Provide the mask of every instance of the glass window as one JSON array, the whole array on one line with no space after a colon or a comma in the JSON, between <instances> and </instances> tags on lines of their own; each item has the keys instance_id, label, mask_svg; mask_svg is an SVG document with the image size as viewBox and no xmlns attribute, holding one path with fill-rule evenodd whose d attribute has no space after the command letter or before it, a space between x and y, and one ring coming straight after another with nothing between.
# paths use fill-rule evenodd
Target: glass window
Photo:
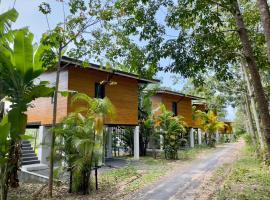
<instances>
[{"instance_id":1,"label":"glass window","mask_svg":"<svg viewBox=\"0 0 270 200\"><path fill-rule=\"evenodd\" d=\"M177 117L177 102L172 102L172 111L175 117L176 115Z\"/></svg>"},{"instance_id":2,"label":"glass window","mask_svg":"<svg viewBox=\"0 0 270 200\"><path fill-rule=\"evenodd\" d=\"M104 98L105 96L105 86L99 83L95 83L95 98Z\"/></svg>"}]
</instances>

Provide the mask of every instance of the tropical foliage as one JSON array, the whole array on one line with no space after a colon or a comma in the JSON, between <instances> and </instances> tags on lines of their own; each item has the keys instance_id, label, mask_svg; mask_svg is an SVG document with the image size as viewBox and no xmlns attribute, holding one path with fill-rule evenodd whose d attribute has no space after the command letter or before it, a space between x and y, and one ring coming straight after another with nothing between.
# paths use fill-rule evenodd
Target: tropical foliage
<instances>
[{"instance_id":1,"label":"tropical foliage","mask_svg":"<svg viewBox=\"0 0 270 200\"><path fill-rule=\"evenodd\" d=\"M218 116L212 111L205 112L198 110L195 113L195 118L199 120L197 120L202 131L208 134L208 145L212 147L214 147L216 142L214 138L213 139L213 135L219 131L219 129L225 128L225 123L218 120Z\"/></svg>"},{"instance_id":2,"label":"tropical foliage","mask_svg":"<svg viewBox=\"0 0 270 200\"><path fill-rule=\"evenodd\" d=\"M27 117L25 113L31 102L38 97L47 97L52 95L53 89L48 87L48 82L39 81L35 79L44 71L40 60L41 54L45 47L40 45L34 53L33 40L33 34L26 29L22 29L14 31L7 31L10 21L15 21L17 14L14 9L1 16L6 23L1 23L2 27L0 29L2 30L1 34L3 35L1 42L0 47L0 86L1 101L3 100L11 102L10 109L7 114L10 125L10 140L8 158L8 169L7 167L8 179L6 184L10 184L13 187L18 187L19 183L17 172L20 166L20 140L24 138L24 135L27 121Z\"/></svg>"},{"instance_id":3,"label":"tropical foliage","mask_svg":"<svg viewBox=\"0 0 270 200\"><path fill-rule=\"evenodd\" d=\"M178 116L174 116L173 113L167 110L164 105L160 106L161 113L162 114L158 115L155 121L155 127L157 128L157 132L163 136L163 143L165 155L166 160L167 159L178 159L178 150L180 146L180 139L182 134L183 136L186 132L185 124L182 117Z\"/></svg>"},{"instance_id":4,"label":"tropical foliage","mask_svg":"<svg viewBox=\"0 0 270 200\"><path fill-rule=\"evenodd\" d=\"M70 176L70 192L80 192L84 194L88 194L90 189L90 177L92 168L101 165L103 160L103 136L104 122L105 118L109 119L115 115L114 107L108 98L100 99L92 98L87 95L82 93L77 93L72 99L73 104L78 103L83 103L81 108L79 108L76 112L69 114L67 118L65 118L60 126L55 129L58 143L56 150L58 156L65 161L64 169L68 169Z\"/></svg>"}]
</instances>

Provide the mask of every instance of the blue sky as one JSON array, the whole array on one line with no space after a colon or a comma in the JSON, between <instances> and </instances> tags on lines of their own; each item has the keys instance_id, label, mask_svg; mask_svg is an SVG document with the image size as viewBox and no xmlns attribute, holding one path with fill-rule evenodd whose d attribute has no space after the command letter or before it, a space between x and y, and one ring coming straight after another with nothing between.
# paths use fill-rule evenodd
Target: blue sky
<instances>
[{"instance_id":1,"label":"blue sky","mask_svg":"<svg viewBox=\"0 0 270 200\"><path fill-rule=\"evenodd\" d=\"M38 10L38 5L46 0L16 0L15 8L19 13L19 17L17 21L14 25L13 28L29 27L30 31L34 33L35 37L34 38L35 42L38 42L41 36L48 28L45 17ZM163 86L169 87L175 90L180 91L183 86L183 84L187 81L177 74L177 76L169 73L160 72L157 74L157 78L161 79ZM49 17L50 26L53 27L57 23L63 21L63 17L62 6L55 0L47 0L46 2L50 3L52 7L52 13ZM14 0L0 0L1 4L0 5L0 13L1 13L13 7ZM234 119L234 109L228 106L227 110L227 114L226 118L230 119ZM175 84L175 77L178 81Z\"/></svg>"}]
</instances>

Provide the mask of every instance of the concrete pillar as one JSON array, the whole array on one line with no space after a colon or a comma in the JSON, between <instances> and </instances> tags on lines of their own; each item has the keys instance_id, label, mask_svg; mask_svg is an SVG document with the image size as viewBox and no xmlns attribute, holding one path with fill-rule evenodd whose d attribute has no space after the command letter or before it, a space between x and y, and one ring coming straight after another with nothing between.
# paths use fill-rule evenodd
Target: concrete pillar
<instances>
[{"instance_id":1,"label":"concrete pillar","mask_svg":"<svg viewBox=\"0 0 270 200\"><path fill-rule=\"evenodd\" d=\"M160 150L163 150L163 147L164 139L162 135L160 135Z\"/></svg>"},{"instance_id":2,"label":"concrete pillar","mask_svg":"<svg viewBox=\"0 0 270 200\"><path fill-rule=\"evenodd\" d=\"M113 128L109 127L106 129L108 130L107 133L107 149L106 147L107 151L107 158L112 158L112 129Z\"/></svg>"},{"instance_id":3,"label":"concrete pillar","mask_svg":"<svg viewBox=\"0 0 270 200\"><path fill-rule=\"evenodd\" d=\"M193 148L194 148L194 129L192 128L191 127L189 132L190 140L190 147Z\"/></svg>"},{"instance_id":4,"label":"concrete pillar","mask_svg":"<svg viewBox=\"0 0 270 200\"><path fill-rule=\"evenodd\" d=\"M202 143L202 131L199 127L198 129L198 144L201 145Z\"/></svg>"},{"instance_id":5,"label":"concrete pillar","mask_svg":"<svg viewBox=\"0 0 270 200\"><path fill-rule=\"evenodd\" d=\"M51 134L47 127L43 126L41 126L39 127L38 136L38 147L39 145L38 152L38 158L42 164L49 164L50 148Z\"/></svg>"},{"instance_id":6,"label":"concrete pillar","mask_svg":"<svg viewBox=\"0 0 270 200\"><path fill-rule=\"evenodd\" d=\"M220 132L216 131L216 143L219 143L219 133Z\"/></svg>"},{"instance_id":7,"label":"concrete pillar","mask_svg":"<svg viewBox=\"0 0 270 200\"><path fill-rule=\"evenodd\" d=\"M139 160L139 126L136 126L134 132L134 160Z\"/></svg>"}]
</instances>

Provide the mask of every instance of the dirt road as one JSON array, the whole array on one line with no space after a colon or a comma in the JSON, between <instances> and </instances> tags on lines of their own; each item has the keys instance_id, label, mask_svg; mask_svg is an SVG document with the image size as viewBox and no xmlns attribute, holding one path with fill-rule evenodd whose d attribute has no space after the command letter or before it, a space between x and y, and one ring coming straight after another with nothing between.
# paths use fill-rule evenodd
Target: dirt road
<instances>
[{"instance_id":1,"label":"dirt road","mask_svg":"<svg viewBox=\"0 0 270 200\"><path fill-rule=\"evenodd\" d=\"M226 163L231 163L238 157L239 151L244 145L244 141L240 141L236 143L226 144L219 146L213 151L196 159L183 168L177 169L173 171L167 176L152 184L147 186L125 198L127 200L166 200L199 199L203 199L202 197L200 198L200 192L198 196L198 190L207 180L217 168Z\"/></svg>"}]
</instances>

